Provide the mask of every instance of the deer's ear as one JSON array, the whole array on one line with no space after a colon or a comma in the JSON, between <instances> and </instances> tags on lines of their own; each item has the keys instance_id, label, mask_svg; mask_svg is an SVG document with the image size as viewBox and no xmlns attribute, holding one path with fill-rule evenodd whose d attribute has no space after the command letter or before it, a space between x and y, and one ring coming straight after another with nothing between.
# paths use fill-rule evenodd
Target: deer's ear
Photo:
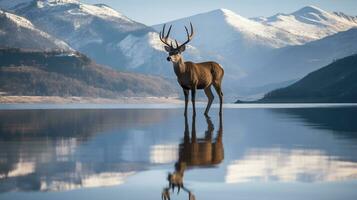
<instances>
[{"instance_id":1,"label":"deer's ear","mask_svg":"<svg viewBox=\"0 0 357 200\"><path fill-rule=\"evenodd\" d=\"M181 53L185 51L186 47L186 45L182 45L184 46L181 46L179 50Z\"/></svg>"},{"instance_id":2,"label":"deer's ear","mask_svg":"<svg viewBox=\"0 0 357 200\"><path fill-rule=\"evenodd\" d=\"M170 52L171 48L172 47L166 46L164 46L164 49L168 52Z\"/></svg>"}]
</instances>

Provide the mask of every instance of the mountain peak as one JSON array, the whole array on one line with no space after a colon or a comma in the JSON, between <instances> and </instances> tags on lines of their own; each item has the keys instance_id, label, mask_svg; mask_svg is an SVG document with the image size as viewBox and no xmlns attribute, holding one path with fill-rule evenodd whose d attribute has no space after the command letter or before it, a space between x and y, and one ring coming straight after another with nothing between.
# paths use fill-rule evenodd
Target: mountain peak
<instances>
[{"instance_id":1,"label":"mountain peak","mask_svg":"<svg viewBox=\"0 0 357 200\"><path fill-rule=\"evenodd\" d=\"M315 6L311 5L307 6L306 6L298 10L291 14L297 15L301 15L310 14L312 13L320 15L324 13L328 13L327 12Z\"/></svg>"},{"instance_id":2,"label":"mountain peak","mask_svg":"<svg viewBox=\"0 0 357 200\"><path fill-rule=\"evenodd\" d=\"M226 14L234 13L234 12L228 9L224 8L219 8L221 9L217 9L218 11Z\"/></svg>"},{"instance_id":3,"label":"mountain peak","mask_svg":"<svg viewBox=\"0 0 357 200\"><path fill-rule=\"evenodd\" d=\"M238 14L231 10L224 8L218 8L220 9L216 9L209 12L207 13L212 13L219 14L227 16L235 15L239 15Z\"/></svg>"},{"instance_id":4,"label":"mountain peak","mask_svg":"<svg viewBox=\"0 0 357 200\"><path fill-rule=\"evenodd\" d=\"M0 9L0 19L5 19L10 21L14 23L18 26L23 27L30 29L35 29L35 28L31 22L25 18L8 12L4 11Z\"/></svg>"},{"instance_id":5,"label":"mountain peak","mask_svg":"<svg viewBox=\"0 0 357 200\"><path fill-rule=\"evenodd\" d=\"M79 0L44 0L46 1L50 3L64 3L62 4L69 3L79 3ZM39 0L42 1L43 1L43 0Z\"/></svg>"},{"instance_id":6,"label":"mountain peak","mask_svg":"<svg viewBox=\"0 0 357 200\"><path fill-rule=\"evenodd\" d=\"M0 46L5 46L17 48L33 49L48 50L55 49L67 51L72 51L72 49L64 42L36 28L30 21L23 17L15 14L4 11L0 9L0 25L1 23L0 32ZM29 37L32 40L28 40Z\"/></svg>"}]
</instances>

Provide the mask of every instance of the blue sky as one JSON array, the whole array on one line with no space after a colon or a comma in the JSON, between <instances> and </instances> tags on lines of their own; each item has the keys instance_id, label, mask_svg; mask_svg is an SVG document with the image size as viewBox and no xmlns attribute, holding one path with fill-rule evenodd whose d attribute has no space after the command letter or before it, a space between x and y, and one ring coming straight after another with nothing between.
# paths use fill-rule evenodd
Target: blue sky
<instances>
[{"instance_id":1,"label":"blue sky","mask_svg":"<svg viewBox=\"0 0 357 200\"><path fill-rule=\"evenodd\" d=\"M357 0L213 0L178 0L174 1L170 0L82 0L82 2L93 3L104 3L112 7L131 18L148 25L158 24L163 22L208 11L219 8L227 8L245 17L268 16L275 14L279 12L286 13L290 13L299 9L307 5L314 5L328 11L341 11L351 15L357 15Z\"/></svg>"}]
</instances>

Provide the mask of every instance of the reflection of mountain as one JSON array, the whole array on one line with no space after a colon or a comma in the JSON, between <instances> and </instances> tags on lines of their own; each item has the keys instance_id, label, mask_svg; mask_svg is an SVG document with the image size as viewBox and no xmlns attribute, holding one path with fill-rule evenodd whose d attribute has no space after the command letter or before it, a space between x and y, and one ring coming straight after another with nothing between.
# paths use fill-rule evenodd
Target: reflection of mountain
<instances>
[{"instance_id":1,"label":"reflection of mountain","mask_svg":"<svg viewBox=\"0 0 357 200\"><path fill-rule=\"evenodd\" d=\"M225 183L260 182L328 182L352 180L357 178L357 173L356 154L353 150L356 144L354 140L350 140L351 137L356 138L357 127L353 120L357 114L357 108L353 107L333 107L331 108L304 108L282 109L257 110L255 114L251 111L240 110L240 115L235 115L231 114L230 117L235 119L240 124L235 127L236 132L241 132L234 143L227 129L231 130L233 127L225 126L225 137L230 138L229 142L225 142L226 148L226 158L230 161L226 166ZM232 151L237 155L232 157ZM235 146L234 151L229 147Z\"/></svg>"},{"instance_id":2,"label":"reflection of mountain","mask_svg":"<svg viewBox=\"0 0 357 200\"><path fill-rule=\"evenodd\" d=\"M355 122L355 118L357 115L357 107L351 107L344 109L338 108L334 108L318 108L310 109L306 108L296 109L275 109L274 112L283 114L287 114L289 118L298 118L304 120L304 122L311 126L315 128L322 129L332 130L332 133L337 136L349 138L353 139L357 139L357 125Z\"/></svg>"},{"instance_id":3,"label":"reflection of mountain","mask_svg":"<svg viewBox=\"0 0 357 200\"><path fill-rule=\"evenodd\" d=\"M145 125L160 121L171 114L164 111L159 111L151 112L151 110L128 110L130 109L114 110L105 109L99 110L74 110L70 109L68 110L6 110L0 111L0 141L9 140L24 140L30 138L79 138L82 140L99 133L117 128L132 127L137 125L133 123L133 119L141 125Z\"/></svg>"},{"instance_id":4,"label":"reflection of mountain","mask_svg":"<svg viewBox=\"0 0 357 200\"><path fill-rule=\"evenodd\" d=\"M84 55L79 53L56 51L36 51L19 49L5 48L0 50L0 91L8 95L41 96L75 96L106 97L129 96L169 96L175 93L176 88L168 81L163 78L138 74L123 72L119 72L97 64Z\"/></svg>"},{"instance_id":5,"label":"reflection of mountain","mask_svg":"<svg viewBox=\"0 0 357 200\"><path fill-rule=\"evenodd\" d=\"M357 178L357 163L348 161L333 160L322 152L317 150L305 150L271 149L251 149L242 159L233 161L227 167L227 173L225 179L226 183L234 183L254 181L270 181L293 182L322 182L339 181Z\"/></svg>"},{"instance_id":6,"label":"reflection of mountain","mask_svg":"<svg viewBox=\"0 0 357 200\"><path fill-rule=\"evenodd\" d=\"M196 124L196 137L197 145L192 142L192 131L186 145L192 148L182 148L185 144L183 116L179 109L157 110L136 109L118 110L48 110L0 111L0 192L14 191L61 190L119 184L125 182L130 175L137 173L121 189L136 185L138 178L146 175L141 170L153 169L155 175L159 171L164 175L158 180L148 177L144 182L149 184L159 182L164 186L166 171L173 171L174 162L185 161L191 164L185 172L185 182L188 187L200 191L199 183L211 183L222 185L227 182L235 182L263 180L267 181L312 182L340 180L349 181L354 179L355 172L350 170L356 164L356 140L345 137L345 133L357 132L352 120L344 125L342 120L350 120L357 115L352 107L342 107L340 108L318 108L300 109L226 109L224 113L224 135L220 144L217 132L210 138L206 131L211 130L203 116L198 114ZM218 166L213 158L214 143L222 153L220 145L224 143L224 156L216 156L220 162ZM4 136L6 134L14 134L14 140ZM212 116L212 122L218 121L217 116ZM334 126L332 118L340 121ZM205 143L206 139L211 140L211 144ZM213 164L206 166L206 160ZM147 187L141 181L140 185ZM218 124L215 130L219 131ZM193 156L200 155L197 159Z\"/></svg>"},{"instance_id":7,"label":"reflection of mountain","mask_svg":"<svg viewBox=\"0 0 357 200\"><path fill-rule=\"evenodd\" d=\"M131 174L145 169L146 165L139 161L125 161L125 153L131 154L124 148L130 139L127 128L143 128L168 118L172 113L162 110L133 110L126 109L122 110L30 110L0 111L0 192L4 192L16 190L39 190L44 191L51 190L65 190L86 187L92 187L114 185L120 184ZM109 140L105 139L109 135Z\"/></svg>"}]
</instances>

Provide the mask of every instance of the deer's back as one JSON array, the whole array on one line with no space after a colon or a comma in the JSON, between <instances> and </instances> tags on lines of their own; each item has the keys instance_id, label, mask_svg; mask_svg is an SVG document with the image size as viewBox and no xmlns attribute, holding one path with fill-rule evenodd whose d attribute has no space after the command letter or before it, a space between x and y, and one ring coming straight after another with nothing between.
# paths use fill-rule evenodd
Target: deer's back
<instances>
[{"instance_id":1,"label":"deer's back","mask_svg":"<svg viewBox=\"0 0 357 200\"><path fill-rule=\"evenodd\" d=\"M213 81L217 80L222 78L224 73L223 69L218 63L214 62L207 62L197 63L189 62L185 62L187 68L189 69L191 78L196 81L197 81L197 89L202 89L212 84Z\"/></svg>"}]
</instances>

